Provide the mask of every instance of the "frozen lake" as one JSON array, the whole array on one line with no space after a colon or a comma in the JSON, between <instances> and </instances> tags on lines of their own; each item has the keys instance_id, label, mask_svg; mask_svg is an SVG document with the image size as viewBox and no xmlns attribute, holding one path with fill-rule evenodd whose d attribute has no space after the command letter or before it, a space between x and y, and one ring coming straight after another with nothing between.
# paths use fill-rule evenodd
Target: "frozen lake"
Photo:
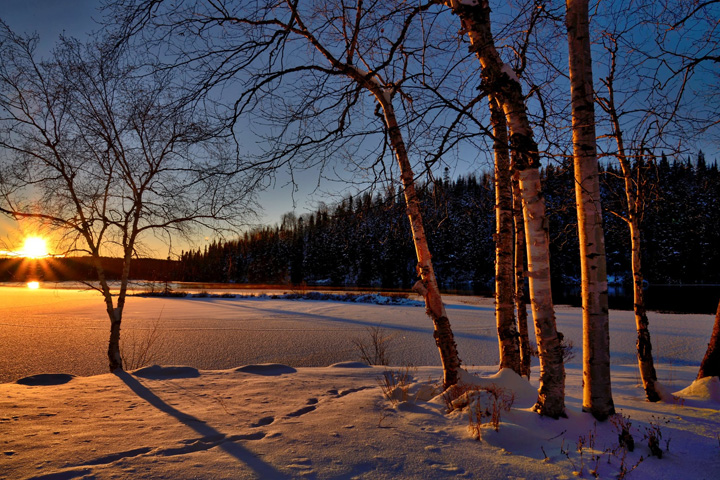
<instances>
[{"instance_id":1,"label":"frozen lake","mask_svg":"<svg viewBox=\"0 0 720 480\"><path fill-rule=\"evenodd\" d=\"M361 359L352 339L368 338L367 327L379 326L392 337L390 358L393 364L438 365L439 359L432 335L432 325L421 307L372 305L341 302L243 298L153 298L129 297L126 307L122 333L125 339L142 338L157 324L161 342L152 363L187 365L202 369L225 369L253 363L281 363L293 366L324 366L343 361ZM109 323L100 294L93 291L51 287L33 291L25 288L0 286L0 383L39 373L59 372L83 375L107 373L106 353ZM492 298L447 296L445 300L462 361L467 365L492 365L497 363L497 343ZM650 312L649 317L656 362L672 365L699 365L712 330L713 316L661 314ZM611 352L613 364L634 364L635 327L632 312L611 311ZM577 353L571 363L581 363L581 310L559 305L556 311L558 327L575 346Z\"/></svg>"}]
</instances>

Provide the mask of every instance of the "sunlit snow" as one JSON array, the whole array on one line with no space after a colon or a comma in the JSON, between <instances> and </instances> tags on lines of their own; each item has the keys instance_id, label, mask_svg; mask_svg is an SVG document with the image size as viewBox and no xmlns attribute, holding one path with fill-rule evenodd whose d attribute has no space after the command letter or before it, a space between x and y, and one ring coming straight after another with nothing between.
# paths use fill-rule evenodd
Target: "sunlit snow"
<instances>
[{"instance_id":1,"label":"sunlit snow","mask_svg":"<svg viewBox=\"0 0 720 480\"><path fill-rule=\"evenodd\" d=\"M157 325L163 341L155 365L123 374L104 374L108 321L98 293L47 288L36 290L0 287L0 372L7 383L0 384L0 478L186 479L191 478L486 478L592 478L595 469L600 478L617 478L625 468L627 478L715 478L720 450L717 434L720 420L717 378L693 382L713 326L711 315L674 315L649 313L659 379L669 394L661 404L645 403L634 359L634 324L631 312L611 312L613 394L616 407L630 423L636 446L632 453L618 447L618 432L610 422L598 423L582 410L580 351L567 368L567 420L544 419L531 412L539 369L535 364L530 384L508 371L497 372L492 300L473 297L447 297L448 311L468 373L462 376L464 382L497 387L514 394L513 407L502 415L497 433L487 422L480 427L480 441L472 439L467 408L450 414L437 386L441 376L431 328L422 307L252 298L129 298L122 335L141 335ZM387 368L362 365L351 339L367 335L366 327L378 325L391 337L392 371L407 372L408 381L394 401L385 397L379 384ZM580 309L560 306L557 310L558 327L576 346L580 344ZM661 431L662 459L649 456L647 435Z\"/></svg>"}]
</instances>

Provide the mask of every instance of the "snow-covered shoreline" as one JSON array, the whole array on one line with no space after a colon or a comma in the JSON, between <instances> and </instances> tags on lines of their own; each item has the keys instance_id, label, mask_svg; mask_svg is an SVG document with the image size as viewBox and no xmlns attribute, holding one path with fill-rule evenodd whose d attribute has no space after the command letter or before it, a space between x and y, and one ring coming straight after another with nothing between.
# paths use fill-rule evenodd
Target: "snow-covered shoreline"
<instances>
[{"instance_id":1,"label":"snow-covered shoreline","mask_svg":"<svg viewBox=\"0 0 720 480\"><path fill-rule=\"evenodd\" d=\"M376 305L367 303L276 299L240 296L233 298L128 298L123 321L123 339L128 342L139 341L156 326L162 338L151 361L164 365L179 364L207 370L220 370L253 363L282 363L297 367L316 367L361 359L352 340L367 337L369 328L380 328L391 340L391 365L440 365L432 333L432 325L422 308L403 305ZM106 353L109 322L99 294L86 290L54 289L29 290L22 288L0 287L0 382L7 382L38 373L64 373L84 376L101 374L107 371ZM497 363L497 339L492 298L444 295L449 317L455 333L461 359L465 365L492 365ZM650 328L656 364L699 365L710 335L714 318L710 315L678 315L649 312ZM635 361L635 330L632 312L611 310L611 360L614 365L630 365ZM573 307L556 306L557 327L579 352L582 343L581 310ZM569 363L580 363L580 354Z\"/></svg>"}]
</instances>

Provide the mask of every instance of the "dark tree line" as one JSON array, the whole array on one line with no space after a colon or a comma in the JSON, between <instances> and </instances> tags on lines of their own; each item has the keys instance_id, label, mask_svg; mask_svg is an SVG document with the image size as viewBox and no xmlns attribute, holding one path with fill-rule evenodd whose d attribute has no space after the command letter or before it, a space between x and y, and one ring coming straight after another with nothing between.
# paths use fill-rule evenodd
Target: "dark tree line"
<instances>
[{"instance_id":1,"label":"dark tree line","mask_svg":"<svg viewBox=\"0 0 720 480\"><path fill-rule=\"evenodd\" d=\"M92 281L97 280L97 273L93 258L89 256L80 256L76 257L55 257L35 259L13 257L5 258L0 258L0 282L26 282L35 280L47 282L78 281ZM179 269L179 262L172 260L168 260L148 258L137 258L133 263L129 276L130 280L142 280L156 282L168 281L177 278ZM107 279L116 282L122 278L122 258L114 257L101 257L100 260Z\"/></svg>"},{"instance_id":2,"label":"dark tree line","mask_svg":"<svg viewBox=\"0 0 720 480\"><path fill-rule=\"evenodd\" d=\"M395 288L410 288L415 281L415 258L404 205L396 191L389 190L381 194L350 197L331 207L324 206L313 213L297 217L287 213L280 225L256 229L235 240L213 243L200 250L182 252L180 274L181 280L247 283L298 284ZM634 163L634 168L646 191L642 225L646 278L650 284L720 284L720 211L715 203L720 196L720 174L716 162L709 166L702 153L695 159L670 160L666 156ZM486 293L492 289L494 270L494 194L491 174L471 175L452 181L447 178L423 184L419 190L436 272L442 287ZM579 283L580 273L572 164L549 164L542 172L551 238L551 264L553 283L562 288ZM626 223L618 216L624 210L622 177L616 165L606 164L602 177L602 188L609 282L631 282L630 249Z\"/></svg>"},{"instance_id":3,"label":"dark tree line","mask_svg":"<svg viewBox=\"0 0 720 480\"><path fill-rule=\"evenodd\" d=\"M202 250L183 252L181 259L181 279L189 281L219 281L245 283L276 283L375 286L386 288L410 288L415 281L416 260L404 203L396 190L391 189L381 194L373 195L366 193L356 197L348 197L333 207L324 206L312 214L296 217L291 214L285 215L280 225L253 230L241 238L223 243L214 242ZM423 185L419 188L428 236L443 288L470 288L474 285L483 286L492 279L494 213L491 177L468 176L453 182L447 180Z\"/></svg>"}]
</instances>

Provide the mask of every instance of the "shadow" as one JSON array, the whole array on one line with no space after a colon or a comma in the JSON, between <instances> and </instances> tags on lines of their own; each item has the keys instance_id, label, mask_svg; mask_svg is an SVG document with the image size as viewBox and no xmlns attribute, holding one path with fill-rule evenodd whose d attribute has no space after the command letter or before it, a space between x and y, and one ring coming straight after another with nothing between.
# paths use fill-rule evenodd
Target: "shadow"
<instances>
[{"instance_id":1,"label":"shadow","mask_svg":"<svg viewBox=\"0 0 720 480\"><path fill-rule=\"evenodd\" d=\"M236 443L233 438L229 438L203 421L191 415L186 414L169 405L127 372L119 370L113 373L128 386L134 393L157 409L171 416L192 429L207 439L218 439L208 446L218 446L228 454L247 466L261 478L283 479L289 477L263 461L247 449ZM258 439L261 437L249 435L246 439Z\"/></svg>"},{"instance_id":2,"label":"shadow","mask_svg":"<svg viewBox=\"0 0 720 480\"><path fill-rule=\"evenodd\" d=\"M74 377L74 375L66 374L38 374L18 379L15 383L28 386L48 386L61 385L70 382Z\"/></svg>"},{"instance_id":3,"label":"shadow","mask_svg":"<svg viewBox=\"0 0 720 480\"><path fill-rule=\"evenodd\" d=\"M199 372L195 367L179 366L165 366L154 365L138 369L132 372L133 376L151 379L182 378L196 378L200 376Z\"/></svg>"},{"instance_id":4,"label":"shadow","mask_svg":"<svg viewBox=\"0 0 720 480\"><path fill-rule=\"evenodd\" d=\"M57 472L49 474L30 477L29 476L28 480L71 480L79 477L90 478L96 478L94 477L86 477L92 473L92 469L79 469L81 470L76 470Z\"/></svg>"},{"instance_id":5,"label":"shadow","mask_svg":"<svg viewBox=\"0 0 720 480\"><path fill-rule=\"evenodd\" d=\"M244 309L285 316L291 315L299 317L305 317L312 320L346 324L364 327L375 327L380 326L384 329L401 331L424 334L432 336L434 331L432 327L419 327L407 325L401 325L385 323L380 324L376 321L359 320L309 313L276 309L262 308L245 304L223 302L223 304L217 305L230 309ZM497 340L496 336L483 335L460 332L454 332L454 337L464 339L484 341L489 340ZM432 326L432 322L428 319L428 324Z\"/></svg>"},{"instance_id":6,"label":"shadow","mask_svg":"<svg viewBox=\"0 0 720 480\"><path fill-rule=\"evenodd\" d=\"M235 369L236 372L253 374L265 376L277 376L285 374L289 374L298 372L295 368L289 366L278 364L253 364L239 367L240 368Z\"/></svg>"}]
</instances>

